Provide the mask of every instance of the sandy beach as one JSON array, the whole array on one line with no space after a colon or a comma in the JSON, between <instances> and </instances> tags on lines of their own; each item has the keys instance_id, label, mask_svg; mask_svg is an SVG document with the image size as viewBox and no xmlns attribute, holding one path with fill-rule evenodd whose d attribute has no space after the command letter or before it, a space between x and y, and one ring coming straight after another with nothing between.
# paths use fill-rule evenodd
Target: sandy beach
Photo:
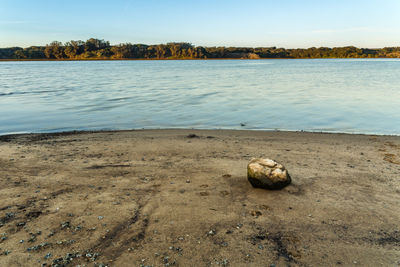
<instances>
[{"instance_id":1,"label":"sandy beach","mask_svg":"<svg viewBox=\"0 0 400 267\"><path fill-rule=\"evenodd\" d=\"M228 130L142 130L138 131L86 132L0 136L0 266L261 266L400 266L400 137L296 132L235 131ZM252 157L272 158L286 166L292 178L292 184L277 192L253 188L247 180L245 167Z\"/></svg>"}]
</instances>

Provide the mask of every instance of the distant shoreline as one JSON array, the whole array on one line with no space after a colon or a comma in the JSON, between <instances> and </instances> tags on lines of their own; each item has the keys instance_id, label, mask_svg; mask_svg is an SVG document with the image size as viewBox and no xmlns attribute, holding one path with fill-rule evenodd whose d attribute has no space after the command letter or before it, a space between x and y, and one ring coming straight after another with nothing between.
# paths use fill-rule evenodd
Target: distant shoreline
<instances>
[{"instance_id":1,"label":"distant shoreline","mask_svg":"<svg viewBox=\"0 0 400 267\"><path fill-rule=\"evenodd\" d=\"M351 58L346 58L337 57L333 58L260 58L256 59L242 58L198 58L176 59L158 59L152 58L148 59L140 58L131 58L113 59L107 58L101 59L97 58L89 59L0 59L0 62L15 62L38 61L47 61L51 62L60 61L206 61L210 60L214 61L219 60L250 60L254 61L261 60L292 60L307 59L311 60L318 59L366 59L374 60L383 59L400 59L400 58L389 58L385 57L369 58L359 58L355 57Z\"/></svg>"},{"instance_id":2,"label":"distant shoreline","mask_svg":"<svg viewBox=\"0 0 400 267\"><path fill-rule=\"evenodd\" d=\"M336 47L285 48L273 47L233 47L215 46L211 47L201 46L196 46L187 42L171 42L164 44L141 44L123 43L111 45L109 41L93 38L84 41L80 40L73 40L64 43L56 41L50 43L44 46L16 47L0 48L0 59L5 60L46 60L50 59L55 60L129 60L168 60L177 59L181 60L192 59L258 59L281 58L289 59L294 58L298 59L305 58L400 58L400 47L368 48L359 48L354 46Z\"/></svg>"}]
</instances>

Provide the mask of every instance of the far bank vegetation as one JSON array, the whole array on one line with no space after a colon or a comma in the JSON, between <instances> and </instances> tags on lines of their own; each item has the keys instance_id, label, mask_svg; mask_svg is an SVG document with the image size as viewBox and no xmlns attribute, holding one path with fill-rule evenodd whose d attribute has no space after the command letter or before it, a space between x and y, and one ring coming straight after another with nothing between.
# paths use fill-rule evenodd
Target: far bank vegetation
<instances>
[{"instance_id":1,"label":"far bank vegetation","mask_svg":"<svg viewBox=\"0 0 400 267\"><path fill-rule=\"evenodd\" d=\"M195 46L189 43L183 42L176 42L164 44L151 45L124 43L116 45L110 45L109 41L100 40L100 39L91 38L86 41L71 41L63 43L55 41L45 46L33 46L25 48L18 47L4 48L0 48L0 59L19 59L23 60L36 59L75 60L98 59L216 59L241 58L248 59L271 58L400 58L400 47L388 47L376 49L358 48L353 46L329 48L325 47L302 49L288 49L273 47L258 47L254 48L246 47L211 47Z\"/></svg>"}]
</instances>

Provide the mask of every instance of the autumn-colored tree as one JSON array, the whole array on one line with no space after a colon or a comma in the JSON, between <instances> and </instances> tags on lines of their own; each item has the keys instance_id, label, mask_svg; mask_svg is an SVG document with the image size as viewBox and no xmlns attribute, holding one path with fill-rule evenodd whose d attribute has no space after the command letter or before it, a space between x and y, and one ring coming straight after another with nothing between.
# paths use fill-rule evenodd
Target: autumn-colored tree
<instances>
[{"instance_id":1,"label":"autumn-colored tree","mask_svg":"<svg viewBox=\"0 0 400 267\"><path fill-rule=\"evenodd\" d=\"M64 49L61 42L55 41L47 45L44 51L44 53L47 58L51 58L60 59L65 58Z\"/></svg>"},{"instance_id":2,"label":"autumn-colored tree","mask_svg":"<svg viewBox=\"0 0 400 267\"><path fill-rule=\"evenodd\" d=\"M75 41L71 40L70 42L65 43L65 47L64 52L67 57L72 59L76 57L84 52L84 42L79 40L80 41Z\"/></svg>"}]
</instances>

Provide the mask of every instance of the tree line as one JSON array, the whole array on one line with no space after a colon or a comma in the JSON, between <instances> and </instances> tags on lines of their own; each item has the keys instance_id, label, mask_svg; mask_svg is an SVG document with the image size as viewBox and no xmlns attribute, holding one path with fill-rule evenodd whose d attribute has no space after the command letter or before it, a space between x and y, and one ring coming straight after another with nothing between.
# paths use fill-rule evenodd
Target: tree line
<instances>
[{"instance_id":1,"label":"tree line","mask_svg":"<svg viewBox=\"0 0 400 267\"><path fill-rule=\"evenodd\" d=\"M258 47L254 48L246 47L213 47L193 46L192 44L184 42L174 42L165 44L151 45L124 43L116 45L110 45L109 41L100 40L100 39L91 38L86 41L71 41L64 43L55 41L45 46L33 46L25 48L18 47L4 48L0 48L0 59L55 59L62 60L69 59L73 60L92 59L209 59L214 59L243 58L248 59L271 58L400 58L400 47L388 47L377 49L358 48L353 46L328 48L329 47L314 47L306 49L288 49L273 47Z\"/></svg>"}]
</instances>

